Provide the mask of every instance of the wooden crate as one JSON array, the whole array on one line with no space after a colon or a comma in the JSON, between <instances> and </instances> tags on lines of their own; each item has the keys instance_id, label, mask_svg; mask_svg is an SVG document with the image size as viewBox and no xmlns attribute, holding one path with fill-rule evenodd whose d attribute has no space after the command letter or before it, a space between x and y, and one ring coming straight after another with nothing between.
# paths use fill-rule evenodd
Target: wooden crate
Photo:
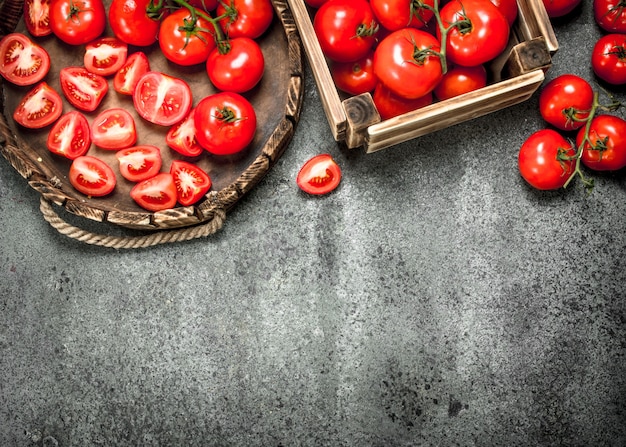
<instances>
[{"instance_id":1,"label":"wooden crate","mask_svg":"<svg viewBox=\"0 0 626 447\"><path fill-rule=\"evenodd\" d=\"M376 110L370 93L350 97L337 89L332 79L328 63L316 38L312 22L314 11L305 4L304 0L288 0L306 52L332 133L336 141L344 143L349 148L363 148L369 153L484 115L527 100L542 84L545 72L551 65L551 57L558 49L558 44L543 4L542 0L518 0L518 18L512 28L508 48L487 66L491 81L486 87L448 100L436 102L423 108L383 121Z\"/></svg>"}]
</instances>

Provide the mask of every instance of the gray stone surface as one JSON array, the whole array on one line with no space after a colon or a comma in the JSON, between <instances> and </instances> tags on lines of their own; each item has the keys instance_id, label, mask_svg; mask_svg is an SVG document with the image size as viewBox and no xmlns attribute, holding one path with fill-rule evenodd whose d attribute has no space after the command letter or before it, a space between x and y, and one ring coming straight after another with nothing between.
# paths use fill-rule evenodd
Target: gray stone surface
<instances>
[{"instance_id":1,"label":"gray stone surface","mask_svg":"<svg viewBox=\"0 0 626 447\"><path fill-rule=\"evenodd\" d=\"M305 103L298 131L283 157L269 174L228 216L224 229L209 238L145 249L116 251L89 246L58 234L40 217L38 196L3 158L0 165L0 446L626 446L626 178L623 173L596 176L597 188L588 196L578 182L566 191L542 194L527 187L517 172L517 149L528 135L544 126L537 111L537 95L521 105L373 154L342 150L333 142L309 70ZM569 71L593 80L588 57L599 32L593 22L590 1L580 11L554 24L561 45L547 78ZM343 182L337 192L322 198L307 197L296 188L295 175L306 158L321 152L331 152L344 170Z\"/></svg>"}]
</instances>

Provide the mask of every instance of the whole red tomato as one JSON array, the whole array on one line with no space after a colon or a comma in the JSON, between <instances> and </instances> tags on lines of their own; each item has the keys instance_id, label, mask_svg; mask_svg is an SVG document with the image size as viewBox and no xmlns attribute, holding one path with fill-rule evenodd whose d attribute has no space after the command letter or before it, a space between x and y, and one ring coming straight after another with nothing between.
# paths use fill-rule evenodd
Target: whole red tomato
<instances>
[{"instance_id":1,"label":"whole red tomato","mask_svg":"<svg viewBox=\"0 0 626 447\"><path fill-rule=\"evenodd\" d=\"M594 73L603 80L611 84L616 85L626 84L626 34L609 34L600 38L596 43L592 51L591 62Z\"/></svg>"},{"instance_id":2,"label":"whole red tomato","mask_svg":"<svg viewBox=\"0 0 626 447\"><path fill-rule=\"evenodd\" d=\"M421 2L416 2L412 0L370 0L370 4L373 12L379 24L389 31L393 31L410 26L410 27L419 28L423 27L434 15L433 10L424 7L424 4L434 8L434 0L424 0Z\"/></svg>"},{"instance_id":3,"label":"whole red tomato","mask_svg":"<svg viewBox=\"0 0 626 447\"><path fill-rule=\"evenodd\" d=\"M590 84L584 79L578 76L571 74L565 74L557 77L546 84L540 92L539 103L539 107L541 115L545 121L561 130L576 130L584 125L592 107L594 93Z\"/></svg>"},{"instance_id":4,"label":"whole red tomato","mask_svg":"<svg viewBox=\"0 0 626 447\"><path fill-rule=\"evenodd\" d=\"M599 171L614 171L626 167L626 121L614 115L606 114L604 115L599 115L593 118L589 129L588 140L584 142L584 146L581 158L584 165L592 169ZM576 143L579 148L585 137L585 128L581 128L577 134Z\"/></svg>"},{"instance_id":5,"label":"whole red tomato","mask_svg":"<svg viewBox=\"0 0 626 447\"><path fill-rule=\"evenodd\" d=\"M263 53L257 41L247 37L238 37L229 40L225 47L221 44L212 50L206 62L206 69L209 79L218 90L242 93L250 90L257 85L263 76L265 66Z\"/></svg>"},{"instance_id":6,"label":"whole red tomato","mask_svg":"<svg viewBox=\"0 0 626 447\"><path fill-rule=\"evenodd\" d=\"M340 62L352 62L365 56L376 42L375 36L379 26L376 21L369 2L365 0L329 0L320 7L315 14L313 23L314 29L322 51L329 59Z\"/></svg>"},{"instance_id":7,"label":"whole red tomato","mask_svg":"<svg viewBox=\"0 0 626 447\"><path fill-rule=\"evenodd\" d=\"M337 62L331 62L330 67L331 75L336 86L342 91L352 95L358 95L364 93L373 91L378 82L373 70L373 58L374 54L371 50L366 56L356 61L343 63Z\"/></svg>"},{"instance_id":8,"label":"whole red tomato","mask_svg":"<svg viewBox=\"0 0 626 447\"><path fill-rule=\"evenodd\" d=\"M497 6L501 13L505 16L510 26L512 26L516 19L518 15L518 9L517 0L490 0L493 4Z\"/></svg>"},{"instance_id":9,"label":"whole red tomato","mask_svg":"<svg viewBox=\"0 0 626 447\"><path fill-rule=\"evenodd\" d=\"M470 67L456 66L448 70L434 90L435 96L440 100L444 100L485 87L487 83L487 73L484 65Z\"/></svg>"},{"instance_id":10,"label":"whole red tomato","mask_svg":"<svg viewBox=\"0 0 626 447\"><path fill-rule=\"evenodd\" d=\"M274 17L274 11L273 6L270 0L232 0L225 2L219 2L215 12L216 17L225 17L219 20L219 24L227 35L231 38L242 37L248 37L254 39L258 38L268 29L272 22Z\"/></svg>"},{"instance_id":11,"label":"whole red tomato","mask_svg":"<svg viewBox=\"0 0 626 447\"><path fill-rule=\"evenodd\" d=\"M547 13L550 18L562 17L570 13L580 4L582 0L543 0L544 5Z\"/></svg>"},{"instance_id":12,"label":"whole red tomato","mask_svg":"<svg viewBox=\"0 0 626 447\"><path fill-rule=\"evenodd\" d=\"M111 28L115 36L122 41L130 45L141 46L147 46L156 42L160 23L160 19L163 13L159 7L154 4L154 0L112 0L109 9L108 17Z\"/></svg>"},{"instance_id":13,"label":"whole red tomato","mask_svg":"<svg viewBox=\"0 0 626 447\"><path fill-rule=\"evenodd\" d=\"M467 66L474 66L484 64L502 53L508 44L510 29L507 19L490 0L452 0L441 9L440 14L444 24L451 25L456 24L448 31L446 50L446 55L453 64ZM437 35L441 40L441 30L437 28Z\"/></svg>"},{"instance_id":14,"label":"whole red tomato","mask_svg":"<svg viewBox=\"0 0 626 447\"><path fill-rule=\"evenodd\" d=\"M575 171L575 152L568 140L555 130L549 129L543 129L534 133L522 144L518 156L518 165L521 176L533 187L540 190L555 190L564 186Z\"/></svg>"},{"instance_id":15,"label":"whole red tomato","mask_svg":"<svg viewBox=\"0 0 626 447\"><path fill-rule=\"evenodd\" d=\"M609 33L626 33L626 2L623 0L594 0L593 5L594 17L599 26Z\"/></svg>"},{"instance_id":16,"label":"whole red tomato","mask_svg":"<svg viewBox=\"0 0 626 447\"><path fill-rule=\"evenodd\" d=\"M99 37L104 31L106 23L106 12L102 0L52 0L50 4L50 26L53 33L61 40L71 45L78 45L85 44Z\"/></svg>"},{"instance_id":17,"label":"whole red tomato","mask_svg":"<svg viewBox=\"0 0 626 447\"><path fill-rule=\"evenodd\" d=\"M194 65L206 62L207 58L216 45L213 35L210 31L214 29L212 24L200 16L193 17L189 9L185 8L180 8L169 15L163 20L159 29L158 39L161 50L164 56L170 61L180 65L187 66Z\"/></svg>"},{"instance_id":18,"label":"whole red tomato","mask_svg":"<svg viewBox=\"0 0 626 447\"><path fill-rule=\"evenodd\" d=\"M413 28L406 28L391 33L382 40L376 48L374 56L374 72L380 82L397 95L409 99L420 98L431 92L442 78L442 68L441 59L438 54L440 49L438 40L432 35L425 31Z\"/></svg>"},{"instance_id":19,"label":"whole red tomato","mask_svg":"<svg viewBox=\"0 0 626 447\"><path fill-rule=\"evenodd\" d=\"M380 82L376 87L371 97L382 120L386 120L421 108L433 103L433 96L431 92L421 97L414 99L409 99L403 98L395 94L383 85Z\"/></svg>"}]
</instances>

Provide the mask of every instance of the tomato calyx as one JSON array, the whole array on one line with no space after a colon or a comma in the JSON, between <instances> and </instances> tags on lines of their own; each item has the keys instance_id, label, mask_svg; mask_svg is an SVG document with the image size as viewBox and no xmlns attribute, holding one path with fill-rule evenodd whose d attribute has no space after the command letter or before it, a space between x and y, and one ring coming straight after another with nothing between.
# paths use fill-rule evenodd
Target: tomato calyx
<instances>
[{"instance_id":1,"label":"tomato calyx","mask_svg":"<svg viewBox=\"0 0 626 447\"><path fill-rule=\"evenodd\" d=\"M356 34L352 38L366 37L370 37L375 35L379 29L379 26L377 22L373 20L369 25L361 24L357 27Z\"/></svg>"},{"instance_id":2,"label":"tomato calyx","mask_svg":"<svg viewBox=\"0 0 626 447\"><path fill-rule=\"evenodd\" d=\"M224 124L236 122L244 118L237 117L235 112L231 109L227 107L224 107L217 110L217 114L212 116L217 120L218 120Z\"/></svg>"},{"instance_id":3,"label":"tomato calyx","mask_svg":"<svg viewBox=\"0 0 626 447\"><path fill-rule=\"evenodd\" d=\"M617 58L621 60L625 60L626 58L626 49L624 46L620 45L616 45L612 47L612 50L604 54L609 55L613 55L617 57Z\"/></svg>"},{"instance_id":4,"label":"tomato calyx","mask_svg":"<svg viewBox=\"0 0 626 447\"><path fill-rule=\"evenodd\" d=\"M180 31L185 33L185 44L183 48L186 47L192 37L196 37L204 43L209 44L201 33L209 33L212 31L197 25L198 17L195 11L191 11L191 18L187 19L188 18L183 19L183 25L178 28Z\"/></svg>"},{"instance_id":5,"label":"tomato calyx","mask_svg":"<svg viewBox=\"0 0 626 447\"><path fill-rule=\"evenodd\" d=\"M146 7L146 15L151 19L156 21L160 21L163 17L165 13L164 5L164 1L160 0L156 3L152 0L149 3Z\"/></svg>"},{"instance_id":6,"label":"tomato calyx","mask_svg":"<svg viewBox=\"0 0 626 447\"><path fill-rule=\"evenodd\" d=\"M75 1L70 1L70 5L68 14L65 19L67 22L71 21L75 23L80 23L79 13L92 10L91 8L82 9L73 2Z\"/></svg>"}]
</instances>

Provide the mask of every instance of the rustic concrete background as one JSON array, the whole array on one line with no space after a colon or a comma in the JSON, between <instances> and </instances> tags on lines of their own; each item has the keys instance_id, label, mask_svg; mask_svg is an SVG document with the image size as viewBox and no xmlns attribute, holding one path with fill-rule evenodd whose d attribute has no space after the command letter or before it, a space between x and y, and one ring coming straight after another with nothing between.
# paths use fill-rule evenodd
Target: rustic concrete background
<instances>
[{"instance_id":1,"label":"rustic concrete background","mask_svg":"<svg viewBox=\"0 0 626 447\"><path fill-rule=\"evenodd\" d=\"M206 239L126 252L92 247L57 234L39 215L38 196L3 158L0 167L0 446L626 446L626 177L621 173L597 176L597 189L588 196L578 182L566 191L542 194L527 187L518 175L516 160L519 145L533 132L545 126L538 115L536 95L524 104L371 155L340 149L332 140L309 70L305 104L296 136L275 168L229 215L223 230ZM594 40L601 35L592 18L590 0L579 10L554 25L561 45L547 78L570 72L593 80L588 59ZM324 198L309 198L298 191L294 178L303 161L320 152L331 152L345 171L340 189Z\"/></svg>"}]
</instances>

